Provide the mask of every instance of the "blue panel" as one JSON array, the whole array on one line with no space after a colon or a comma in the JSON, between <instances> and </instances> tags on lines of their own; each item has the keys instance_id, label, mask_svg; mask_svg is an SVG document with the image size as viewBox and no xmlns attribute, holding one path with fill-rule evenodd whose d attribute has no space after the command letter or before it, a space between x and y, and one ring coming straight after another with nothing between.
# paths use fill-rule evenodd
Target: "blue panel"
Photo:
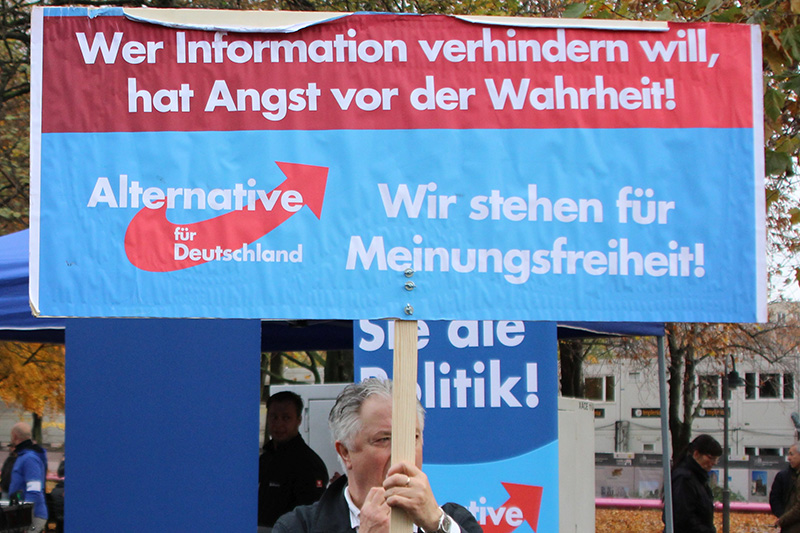
<instances>
[{"instance_id":1,"label":"blue panel","mask_svg":"<svg viewBox=\"0 0 800 533\"><path fill-rule=\"evenodd\" d=\"M507 531L549 533L559 531L557 338L555 322L491 321L418 321L418 356L417 395L426 410L424 438L425 471L438 500L458 502L468 508L487 532ZM393 344L393 322L362 320L354 324L354 362L356 378L392 376Z\"/></svg>"},{"instance_id":2,"label":"blue panel","mask_svg":"<svg viewBox=\"0 0 800 533\"><path fill-rule=\"evenodd\" d=\"M645 129L575 130L477 130L109 133L43 135L42 172L49 184L42 192L39 276L40 309L45 316L133 316L307 319L402 317L407 303L413 306L415 319L507 319L590 321L743 321L756 319L759 235L753 228L758 205L752 180L752 131L743 129ZM171 230L246 211L174 201L157 227L160 238L140 238L127 249L126 237L152 209L143 208L143 190L156 195L195 189L231 195L237 188L264 195L289 179L273 160L328 168L321 218L304 208L257 240L215 249L213 260L193 266L178 260L194 237ZM169 255L173 271L148 271L133 264L151 256ZM413 266L416 291L403 290L405 268ZM427 208L439 195L452 203L446 213ZM654 217L658 205L663 218L637 222L643 208ZM554 205L585 205L557 216ZM62 168L76 154L82 155L73 167ZM581 147L581 157L573 157L574 147Z\"/></svg>"},{"instance_id":3,"label":"blue panel","mask_svg":"<svg viewBox=\"0 0 800 533\"><path fill-rule=\"evenodd\" d=\"M66 506L67 531L85 533L97 532L252 531L256 526L259 411L260 322L255 320L185 320L77 319L68 321L66 338L67 360L66 453L70 459Z\"/></svg>"}]
</instances>

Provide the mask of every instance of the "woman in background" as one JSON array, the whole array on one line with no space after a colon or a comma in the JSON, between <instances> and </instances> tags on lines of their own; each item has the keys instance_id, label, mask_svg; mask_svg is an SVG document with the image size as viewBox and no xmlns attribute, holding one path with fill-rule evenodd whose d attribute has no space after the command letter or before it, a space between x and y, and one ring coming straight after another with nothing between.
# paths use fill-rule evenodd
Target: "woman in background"
<instances>
[{"instance_id":1,"label":"woman in background","mask_svg":"<svg viewBox=\"0 0 800 533\"><path fill-rule=\"evenodd\" d=\"M714 518L713 496L709 482L710 472L717 463L722 453L722 448L718 441L709 435L703 434L695 438L689 445L688 451L680 462L676 465L671 474L672 488L673 516L674 533L716 533Z\"/></svg>"}]
</instances>

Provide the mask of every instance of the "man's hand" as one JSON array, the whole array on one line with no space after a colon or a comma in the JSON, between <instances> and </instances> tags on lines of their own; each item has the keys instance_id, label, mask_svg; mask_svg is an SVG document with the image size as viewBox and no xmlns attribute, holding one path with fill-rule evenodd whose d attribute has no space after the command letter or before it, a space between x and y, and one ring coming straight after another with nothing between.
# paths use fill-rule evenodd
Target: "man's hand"
<instances>
[{"instance_id":1,"label":"man's hand","mask_svg":"<svg viewBox=\"0 0 800 533\"><path fill-rule=\"evenodd\" d=\"M436 532L442 512L437 503L431 489L426 475L414 465L406 462L394 464L389 470L384 485L386 502L390 507L404 510L415 524L427 532Z\"/></svg>"},{"instance_id":2,"label":"man's hand","mask_svg":"<svg viewBox=\"0 0 800 533\"><path fill-rule=\"evenodd\" d=\"M390 507L386 504L385 489L381 487L373 487L369 491L361 508L360 519L359 533L388 533L390 530Z\"/></svg>"}]
</instances>

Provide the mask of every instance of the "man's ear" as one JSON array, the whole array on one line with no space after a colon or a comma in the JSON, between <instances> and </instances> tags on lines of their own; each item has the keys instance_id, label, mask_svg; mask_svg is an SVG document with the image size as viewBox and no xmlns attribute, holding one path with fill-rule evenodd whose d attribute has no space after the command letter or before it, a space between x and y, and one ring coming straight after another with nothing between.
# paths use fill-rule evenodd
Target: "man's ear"
<instances>
[{"instance_id":1,"label":"man's ear","mask_svg":"<svg viewBox=\"0 0 800 533\"><path fill-rule=\"evenodd\" d=\"M352 465L349 450L341 441L337 441L334 443L336 452L340 457L346 469L346 470L350 470Z\"/></svg>"}]
</instances>

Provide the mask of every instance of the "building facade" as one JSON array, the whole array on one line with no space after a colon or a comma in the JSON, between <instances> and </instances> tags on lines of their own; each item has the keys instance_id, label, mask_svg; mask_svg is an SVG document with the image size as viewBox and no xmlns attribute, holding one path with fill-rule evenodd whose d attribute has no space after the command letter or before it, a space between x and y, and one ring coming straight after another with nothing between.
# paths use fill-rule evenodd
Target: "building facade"
<instances>
[{"instance_id":1,"label":"building facade","mask_svg":"<svg viewBox=\"0 0 800 533\"><path fill-rule=\"evenodd\" d=\"M616 359L588 365L584 369L586 397L595 403L595 451L599 453L661 453L662 449L657 361L649 361ZM795 355L776 363L770 363L763 359L748 359L737 362L736 369L744 383L730 392L729 444L731 456L754 455L783 455L796 438L796 429L791 415L800 412L797 378L800 373L800 359ZM696 377L697 383L695 398L699 403L693 426L693 434L708 433L723 442L724 413L722 391L722 379L724 371L717 361L705 360L698 365Z\"/></svg>"}]
</instances>

